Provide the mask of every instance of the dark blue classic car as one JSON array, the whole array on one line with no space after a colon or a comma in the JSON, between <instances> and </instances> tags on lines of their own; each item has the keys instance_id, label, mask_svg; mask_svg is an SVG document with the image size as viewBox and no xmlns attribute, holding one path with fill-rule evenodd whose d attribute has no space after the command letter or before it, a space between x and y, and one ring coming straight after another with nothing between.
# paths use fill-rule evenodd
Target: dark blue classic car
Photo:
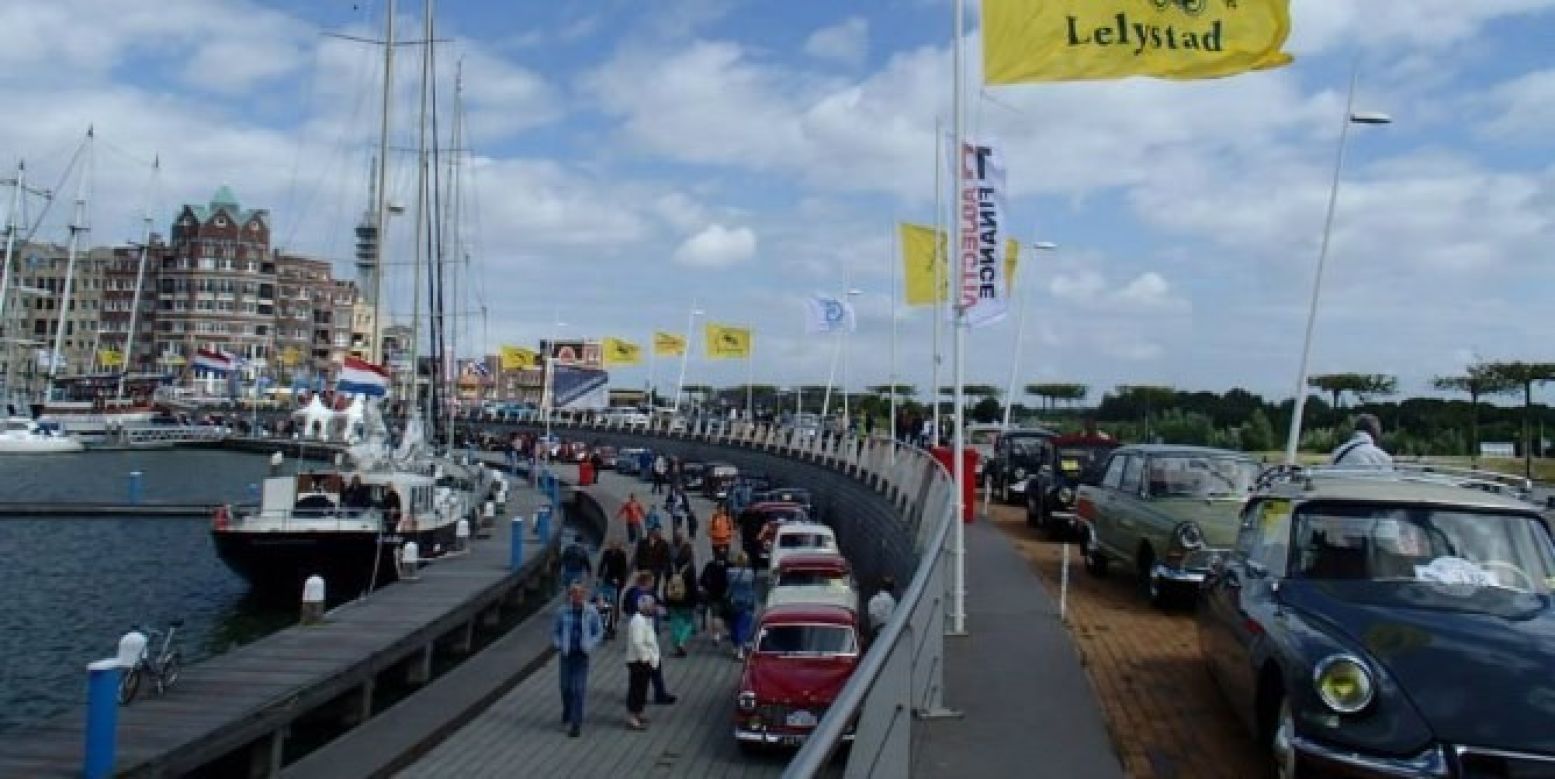
<instances>
[{"instance_id":1,"label":"dark blue classic car","mask_svg":"<svg viewBox=\"0 0 1555 779\"><path fill-rule=\"evenodd\" d=\"M1198 608L1201 649L1212 674L1247 725L1268 746L1276 776L1447 777L1555 777L1555 544L1536 507L1496 491L1493 484L1392 471L1291 471L1264 483L1244 510L1235 548L1212 563Z\"/></svg>"}]
</instances>

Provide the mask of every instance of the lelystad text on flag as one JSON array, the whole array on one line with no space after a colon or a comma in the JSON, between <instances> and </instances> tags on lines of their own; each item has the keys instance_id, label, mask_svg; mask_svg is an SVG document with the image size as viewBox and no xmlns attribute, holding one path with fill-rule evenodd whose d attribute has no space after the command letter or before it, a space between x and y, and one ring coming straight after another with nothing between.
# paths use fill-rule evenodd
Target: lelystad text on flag
<instances>
[{"instance_id":1,"label":"lelystad text on flag","mask_svg":"<svg viewBox=\"0 0 1555 779\"><path fill-rule=\"evenodd\" d=\"M235 359L230 353L209 349L200 349L196 353L192 366L197 372L205 372L220 375L224 375L235 367Z\"/></svg>"},{"instance_id":2,"label":"lelystad text on flag","mask_svg":"<svg viewBox=\"0 0 1555 779\"><path fill-rule=\"evenodd\" d=\"M641 363L642 359L641 348L638 344L618 338L606 337L602 341L603 351L603 360L606 365L636 365Z\"/></svg>"},{"instance_id":3,"label":"lelystad text on flag","mask_svg":"<svg viewBox=\"0 0 1555 779\"><path fill-rule=\"evenodd\" d=\"M752 333L750 328L709 323L705 327L705 354L708 359L745 359L751 357Z\"/></svg>"},{"instance_id":4,"label":"lelystad text on flag","mask_svg":"<svg viewBox=\"0 0 1555 779\"><path fill-rule=\"evenodd\" d=\"M538 351L516 346L501 346L499 353L499 361L501 370L518 370L529 367L534 367L538 365L540 355Z\"/></svg>"},{"instance_id":5,"label":"lelystad text on flag","mask_svg":"<svg viewBox=\"0 0 1555 779\"><path fill-rule=\"evenodd\" d=\"M806 298L806 331L814 333L819 333L845 331L850 332L856 330L856 315L852 304L835 296L817 293Z\"/></svg>"},{"instance_id":6,"label":"lelystad text on flag","mask_svg":"<svg viewBox=\"0 0 1555 779\"><path fill-rule=\"evenodd\" d=\"M654 335L653 351L655 356L682 356L686 350L686 337L662 331L656 331Z\"/></svg>"},{"instance_id":7,"label":"lelystad text on flag","mask_svg":"<svg viewBox=\"0 0 1555 779\"><path fill-rule=\"evenodd\" d=\"M949 272L942 268L938 275L939 290L936 296L936 264L946 262L945 246L948 240L944 231L938 232L938 247L936 247L936 232L933 227L902 222L899 226L900 245L902 255L905 304L909 306L924 306L948 302ZM1013 285L1018 262L1019 243L1013 238L1006 240L1004 266L1007 284Z\"/></svg>"},{"instance_id":8,"label":"lelystad text on flag","mask_svg":"<svg viewBox=\"0 0 1555 779\"><path fill-rule=\"evenodd\" d=\"M388 373L385 368L355 357L345 357L337 378L335 388L337 392L351 393L379 397L387 394L389 383Z\"/></svg>"},{"instance_id":9,"label":"lelystad text on flag","mask_svg":"<svg viewBox=\"0 0 1555 779\"><path fill-rule=\"evenodd\" d=\"M991 84L1123 78L1133 76L1184 79L1216 78L1287 65L1293 58L1282 49L1290 31L1289 0L982 0L982 32L985 82Z\"/></svg>"}]
</instances>

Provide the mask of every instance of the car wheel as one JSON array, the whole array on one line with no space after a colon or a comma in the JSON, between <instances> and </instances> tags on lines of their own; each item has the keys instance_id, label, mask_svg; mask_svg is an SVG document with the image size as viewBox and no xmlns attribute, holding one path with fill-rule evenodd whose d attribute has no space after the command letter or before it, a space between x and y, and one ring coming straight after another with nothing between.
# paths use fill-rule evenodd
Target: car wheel
<instances>
[{"instance_id":1,"label":"car wheel","mask_svg":"<svg viewBox=\"0 0 1555 779\"><path fill-rule=\"evenodd\" d=\"M1106 575L1108 569L1109 561L1101 550L1092 529L1087 527L1085 531L1084 556L1084 567L1089 574L1098 577L1102 577Z\"/></svg>"},{"instance_id":2,"label":"car wheel","mask_svg":"<svg viewBox=\"0 0 1555 779\"><path fill-rule=\"evenodd\" d=\"M1155 561L1153 551L1146 547L1139 555L1137 566L1137 581L1142 593L1151 605L1157 608L1164 609L1169 605L1169 587L1152 573Z\"/></svg>"},{"instance_id":3,"label":"car wheel","mask_svg":"<svg viewBox=\"0 0 1555 779\"><path fill-rule=\"evenodd\" d=\"M1278 779L1295 779L1298 775L1298 762L1294 742L1294 722L1288 698L1281 698L1275 725L1268 744L1274 776Z\"/></svg>"}]
</instances>

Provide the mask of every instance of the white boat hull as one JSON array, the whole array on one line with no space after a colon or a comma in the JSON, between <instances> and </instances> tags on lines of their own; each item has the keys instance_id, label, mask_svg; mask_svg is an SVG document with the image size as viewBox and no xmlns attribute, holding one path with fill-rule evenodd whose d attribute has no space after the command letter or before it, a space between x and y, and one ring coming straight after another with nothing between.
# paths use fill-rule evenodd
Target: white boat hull
<instances>
[{"instance_id":1,"label":"white boat hull","mask_svg":"<svg viewBox=\"0 0 1555 779\"><path fill-rule=\"evenodd\" d=\"M10 438L0 437L0 454L52 454L82 452L85 447L81 441L72 437L56 436Z\"/></svg>"}]
</instances>

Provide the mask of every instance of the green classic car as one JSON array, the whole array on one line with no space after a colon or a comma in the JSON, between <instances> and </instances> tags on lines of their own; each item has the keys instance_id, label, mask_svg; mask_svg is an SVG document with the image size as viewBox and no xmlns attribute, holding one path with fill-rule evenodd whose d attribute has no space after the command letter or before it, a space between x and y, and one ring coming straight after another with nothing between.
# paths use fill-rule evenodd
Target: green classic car
<instances>
[{"instance_id":1,"label":"green classic car","mask_svg":"<svg viewBox=\"0 0 1555 779\"><path fill-rule=\"evenodd\" d=\"M1241 509L1260 471L1259 462L1244 454L1227 450L1175 445L1129 445L1114 450L1104 464L1092 472L1081 487L1075 504L1084 540L1085 567L1090 574L1104 576L1111 562L1134 567L1142 591L1154 605L1163 606L1195 594L1216 554L1231 547L1237 536Z\"/></svg>"}]
</instances>

